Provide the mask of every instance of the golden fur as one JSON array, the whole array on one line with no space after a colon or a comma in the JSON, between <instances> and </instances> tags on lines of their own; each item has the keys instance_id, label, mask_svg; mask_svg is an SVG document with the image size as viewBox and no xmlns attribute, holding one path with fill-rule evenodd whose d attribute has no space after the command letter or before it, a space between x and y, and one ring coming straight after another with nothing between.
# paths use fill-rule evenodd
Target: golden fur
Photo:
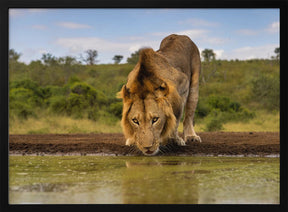
<instances>
[{"instance_id":1,"label":"golden fur","mask_svg":"<svg viewBox=\"0 0 288 212\"><path fill-rule=\"evenodd\" d=\"M186 109L184 123L184 137L186 141L193 140L201 141L199 136L196 135L193 128L193 118L198 99L198 85L200 69L200 59L199 52L195 44L186 36L171 35L162 40L160 48L157 52L150 48L142 49L140 53L139 60L136 66L129 74L127 84L123 86L119 93L123 101L123 110L121 123L126 140L126 145L136 145L145 155L153 155L158 152L160 144L165 144L169 138L173 139L178 145L185 145L185 141L178 136L177 130L184 107L186 103Z\"/></svg>"}]
</instances>

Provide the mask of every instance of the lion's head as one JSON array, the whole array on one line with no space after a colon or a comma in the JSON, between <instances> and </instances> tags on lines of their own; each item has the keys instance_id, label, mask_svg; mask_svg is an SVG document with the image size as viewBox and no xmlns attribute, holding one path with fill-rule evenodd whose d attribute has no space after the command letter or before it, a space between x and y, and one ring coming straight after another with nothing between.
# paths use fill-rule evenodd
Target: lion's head
<instances>
[{"instance_id":1,"label":"lion's head","mask_svg":"<svg viewBox=\"0 0 288 212\"><path fill-rule=\"evenodd\" d=\"M141 51L139 62L129 75L127 84L122 87L120 94L123 99L123 107L122 120L121 122L124 134L126 138L126 145L135 145L146 155L154 155L158 152L160 144L165 142L175 128L176 120L171 103L168 99L171 95L175 95L174 88L169 82L165 82L157 73L161 68L164 68L166 61L158 55L151 49L145 49Z\"/></svg>"}]
</instances>

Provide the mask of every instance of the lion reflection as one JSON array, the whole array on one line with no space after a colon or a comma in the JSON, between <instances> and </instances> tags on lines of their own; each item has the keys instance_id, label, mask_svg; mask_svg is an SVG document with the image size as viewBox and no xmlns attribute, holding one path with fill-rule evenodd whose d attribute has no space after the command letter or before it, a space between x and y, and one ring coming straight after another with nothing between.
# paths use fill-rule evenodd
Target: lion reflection
<instances>
[{"instance_id":1,"label":"lion reflection","mask_svg":"<svg viewBox=\"0 0 288 212\"><path fill-rule=\"evenodd\" d=\"M126 166L127 168L123 176L122 187L122 191L123 203L130 204L198 204L198 181L195 172L197 172L196 168L202 164L198 161L180 161L176 159L166 160L163 158L144 158L140 160L126 160Z\"/></svg>"}]
</instances>

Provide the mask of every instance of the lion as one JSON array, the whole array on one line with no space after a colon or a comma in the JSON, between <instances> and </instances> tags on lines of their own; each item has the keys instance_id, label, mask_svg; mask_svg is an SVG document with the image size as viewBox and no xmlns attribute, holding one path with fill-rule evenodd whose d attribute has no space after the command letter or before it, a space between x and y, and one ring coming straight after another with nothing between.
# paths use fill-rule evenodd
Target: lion
<instances>
[{"instance_id":1,"label":"lion","mask_svg":"<svg viewBox=\"0 0 288 212\"><path fill-rule=\"evenodd\" d=\"M133 70L129 73L127 83L124 85L119 93L123 101L123 107L121 124L126 141L126 145L136 145L139 150L145 155L154 155L158 153L160 145L166 145L169 139L182 147L188 142L194 141L201 142L201 138L195 133L193 125L194 114L197 106L199 89L199 78L201 67L201 62L198 48L191 40L188 36L172 34L162 40L159 50L155 51L151 48L140 49L139 60ZM178 134L178 126L184 110L185 105L185 112L183 125L184 141Z\"/></svg>"}]
</instances>

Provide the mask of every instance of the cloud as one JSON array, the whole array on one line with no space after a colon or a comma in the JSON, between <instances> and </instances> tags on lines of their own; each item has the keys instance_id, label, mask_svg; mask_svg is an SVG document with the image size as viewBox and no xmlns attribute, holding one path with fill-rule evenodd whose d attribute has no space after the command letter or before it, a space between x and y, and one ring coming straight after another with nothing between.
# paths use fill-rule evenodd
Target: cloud
<instances>
[{"instance_id":1,"label":"cloud","mask_svg":"<svg viewBox=\"0 0 288 212\"><path fill-rule=\"evenodd\" d=\"M271 33L279 33L280 29L280 22L272 22L274 23L270 24L266 30L267 31Z\"/></svg>"},{"instance_id":2,"label":"cloud","mask_svg":"<svg viewBox=\"0 0 288 212\"><path fill-rule=\"evenodd\" d=\"M279 33L280 29L280 23L278 22L274 22L272 23L266 28L257 30L251 29L242 29L234 31L236 32L236 33L241 35L250 36L259 35L261 33L274 33L272 34L277 33Z\"/></svg>"},{"instance_id":3,"label":"cloud","mask_svg":"<svg viewBox=\"0 0 288 212\"><path fill-rule=\"evenodd\" d=\"M205 42L211 45L220 45L225 43L229 40L225 38L211 37L207 37L203 39L205 40Z\"/></svg>"},{"instance_id":4,"label":"cloud","mask_svg":"<svg viewBox=\"0 0 288 212\"><path fill-rule=\"evenodd\" d=\"M177 22L181 25L188 25L205 27L216 27L220 25L219 23L215 22L213 22L201 19L194 18L190 18L192 19L189 19Z\"/></svg>"},{"instance_id":5,"label":"cloud","mask_svg":"<svg viewBox=\"0 0 288 212\"><path fill-rule=\"evenodd\" d=\"M9 9L9 16L13 17L17 17L22 16L28 14L32 14L43 13L49 11L49 9Z\"/></svg>"},{"instance_id":6,"label":"cloud","mask_svg":"<svg viewBox=\"0 0 288 212\"><path fill-rule=\"evenodd\" d=\"M222 55L222 59L236 59L243 60L259 58L265 59L263 58L272 58L270 57L274 55L274 49L280 45L274 44L266 44L268 45L258 46L253 47L251 46L247 46L235 49L229 52L224 52L226 53Z\"/></svg>"},{"instance_id":7,"label":"cloud","mask_svg":"<svg viewBox=\"0 0 288 212\"><path fill-rule=\"evenodd\" d=\"M216 59L222 58L222 56L224 52L225 51L221 49L219 50L213 50L216 55Z\"/></svg>"},{"instance_id":8,"label":"cloud","mask_svg":"<svg viewBox=\"0 0 288 212\"><path fill-rule=\"evenodd\" d=\"M237 33L237 34L249 36L258 35L260 31L259 30L245 29L241 29L239 30L234 31Z\"/></svg>"},{"instance_id":9,"label":"cloud","mask_svg":"<svg viewBox=\"0 0 288 212\"><path fill-rule=\"evenodd\" d=\"M77 37L73 38L58 38L54 43L59 46L63 49L66 49L66 54L73 55L80 54L89 49L94 49L98 51L99 55L99 59L101 63L107 63L111 61L113 56L114 55L118 54L122 55L127 58L134 52L144 47L150 47L156 50L158 49L160 42L157 40L150 41L148 40L142 42L138 41L132 41L127 38L127 42L121 42L111 41L104 39L96 37Z\"/></svg>"},{"instance_id":10,"label":"cloud","mask_svg":"<svg viewBox=\"0 0 288 212\"><path fill-rule=\"evenodd\" d=\"M47 26L43 25L33 25L32 28L35 29L42 30L46 30L47 28Z\"/></svg>"},{"instance_id":11,"label":"cloud","mask_svg":"<svg viewBox=\"0 0 288 212\"><path fill-rule=\"evenodd\" d=\"M83 29L92 28L92 26L84 24L82 24L71 22L58 22L57 25L65 28L72 29Z\"/></svg>"},{"instance_id":12,"label":"cloud","mask_svg":"<svg viewBox=\"0 0 288 212\"><path fill-rule=\"evenodd\" d=\"M201 37L207 34L208 32L208 30L198 29L190 29L192 30L187 30L176 32L176 34L182 35L186 35L190 37L192 39L200 38Z\"/></svg>"},{"instance_id":13,"label":"cloud","mask_svg":"<svg viewBox=\"0 0 288 212\"><path fill-rule=\"evenodd\" d=\"M199 37L203 36L209 32L208 30L198 29L190 29L186 30L178 31L162 32L156 32L150 33L150 35L155 36L160 36L164 38L165 37L171 34L186 35L190 37L191 38L201 38Z\"/></svg>"}]
</instances>

